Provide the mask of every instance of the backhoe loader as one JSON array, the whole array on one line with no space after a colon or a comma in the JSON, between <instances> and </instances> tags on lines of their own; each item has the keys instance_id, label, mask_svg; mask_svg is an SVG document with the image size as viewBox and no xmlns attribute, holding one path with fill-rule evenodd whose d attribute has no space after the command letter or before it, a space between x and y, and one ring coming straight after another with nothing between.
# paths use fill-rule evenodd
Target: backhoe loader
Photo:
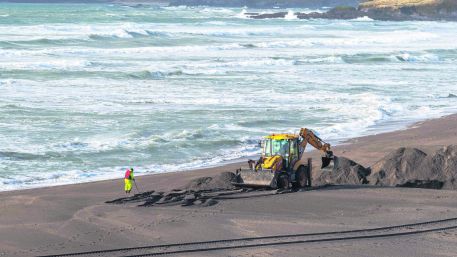
<instances>
[{"instance_id":1,"label":"backhoe loader","mask_svg":"<svg viewBox=\"0 0 457 257\"><path fill-rule=\"evenodd\" d=\"M257 162L252 160L248 160L249 169L238 169L236 172L236 180L233 184L241 186L259 186L273 188L288 189L291 185L297 188L311 187L312 162L310 158L306 158L305 151L307 145L310 144L315 148L323 152L322 163L321 169L333 169L335 160L333 153L330 149L331 146L318 137L312 130L303 127L298 134L272 134L265 137L261 142L262 153L260 158Z\"/></svg>"}]
</instances>

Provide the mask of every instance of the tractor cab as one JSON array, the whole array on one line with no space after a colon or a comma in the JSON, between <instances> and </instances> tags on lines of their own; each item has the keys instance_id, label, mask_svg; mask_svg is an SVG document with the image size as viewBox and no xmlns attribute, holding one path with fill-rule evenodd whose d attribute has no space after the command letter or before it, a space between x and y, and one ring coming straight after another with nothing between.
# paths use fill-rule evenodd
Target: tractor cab
<instances>
[{"instance_id":1,"label":"tractor cab","mask_svg":"<svg viewBox=\"0 0 457 257\"><path fill-rule=\"evenodd\" d=\"M326 155L322 157L322 168L328 168L332 167L335 160L329 144L320 139L313 131L306 128L302 128L299 134L271 134L264 137L260 144L262 151L259 161L252 160L248 160L249 168L241 168L236 170L236 181L232 184L246 186L259 186L273 188L282 188L287 189L291 185L297 188L311 187L312 162L312 158L305 158L304 150L308 144L321 151Z\"/></svg>"},{"instance_id":2,"label":"tractor cab","mask_svg":"<svg viewBox=\"0 0 457 257\"><path fill-rule=\"evenodd\" d=\"M294 163L299 159L299 136L292 134L271 134L273 135L266 136L261 143L262 147L262 157L261 169L273 169L277 171L283 170L288 171L292 168Z\"/></svg>"}]
</instances>

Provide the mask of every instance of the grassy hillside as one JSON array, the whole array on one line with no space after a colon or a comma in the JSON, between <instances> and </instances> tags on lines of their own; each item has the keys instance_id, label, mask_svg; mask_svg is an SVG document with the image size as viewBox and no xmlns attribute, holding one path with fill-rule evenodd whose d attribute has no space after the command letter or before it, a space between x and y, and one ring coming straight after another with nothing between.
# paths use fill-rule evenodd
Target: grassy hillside
<instances>
[{"instance_id":1,"label":"grassy hillside","mask_svg":"<svg viewBox=\"0 0 457 257\"><path fill-rule=\"evenodd\" d=\"M359 10L370 12L378 15L380 14L394 16L398 17L407 16L417 19L431 19L438 20L442 19L447 20L457 20L457 0L370 0L359 4Z\"/></svg>"},{"instance_id":2,"label":"grassy hillside","mask_svg":"<svg viewBox=\"0 0 457 257\"><path fill-rule=\"evenodd\" d=\"M457 0L369 0L360 4L360 7L369 9L373 8L380 9L386 8L390 9L411 8L434 8L448 10L453 11L457 10Z\"/></svg>"},{"instance_id":3,"label":"grassy hillside","mask_svg":"<svg viewBox=\"0 0 457 257\"><path fill-rule=\"evenodd\" d=\"M442 1L438 0L372 0L359 4L363 8L387 8L396 9L404 7L423 6L437 5L437 4Z\"/></svg>"}]
</instances>

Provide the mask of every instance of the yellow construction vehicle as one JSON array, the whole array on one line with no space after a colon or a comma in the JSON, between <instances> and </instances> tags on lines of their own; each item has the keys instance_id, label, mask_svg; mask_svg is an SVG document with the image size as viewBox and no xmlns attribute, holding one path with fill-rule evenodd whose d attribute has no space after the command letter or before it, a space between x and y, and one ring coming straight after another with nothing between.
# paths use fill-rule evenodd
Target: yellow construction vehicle
<instances>
[{"instance_id":1,"label":"yellow construction vehicle","mask_svg":"<svg viewBox=\"0 0 457 257\"><path fill-rule=\"evenodd\" d=\"M263 186L265 187L287 189L292 185L296 188L311 187L312 162L310 158L306 158L305 151L307 145L310 144L315 148L323 152L322 163L321 169L332 169L334 164L334 158L333 153L330 149L331 146L318 137L314 132L306 128L302 128L299 134L272 134L267 136L261 141L262 153L260 158L257 162L252 160L248 160L249 169L240 169L236 170L237 180L233 183L237 185L256 186Z\"/></svg>"}]
</instances>

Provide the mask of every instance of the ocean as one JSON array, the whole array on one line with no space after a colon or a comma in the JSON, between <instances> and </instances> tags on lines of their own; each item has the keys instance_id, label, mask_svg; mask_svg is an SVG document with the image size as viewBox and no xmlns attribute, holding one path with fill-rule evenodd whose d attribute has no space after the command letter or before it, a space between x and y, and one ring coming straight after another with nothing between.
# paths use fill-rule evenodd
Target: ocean
<instances>
[{"instance_id":1,"label":"ocean","mask_svg":"<svg viewBox=\"0 0 457 257\"><path fill-rule=\"evenodd\" d=\"M302 127L313 128L324 139L336 145L347 138L401 129L414 122L457 112L457 24L452 22L400 22L374 21L367 18L352 20L298 20L293 14L293 10L283 19L252 20L246 17L246 12L271 12L279 10L246 10L242 8L175 7L111 4L24 4L0 3L0 191L53 185L68 184L122 177L125 168L134 166L137 174L167 172L215 165L258 154L257 141L270 132L297 132Z\"/></svg>"}]
</instances>

